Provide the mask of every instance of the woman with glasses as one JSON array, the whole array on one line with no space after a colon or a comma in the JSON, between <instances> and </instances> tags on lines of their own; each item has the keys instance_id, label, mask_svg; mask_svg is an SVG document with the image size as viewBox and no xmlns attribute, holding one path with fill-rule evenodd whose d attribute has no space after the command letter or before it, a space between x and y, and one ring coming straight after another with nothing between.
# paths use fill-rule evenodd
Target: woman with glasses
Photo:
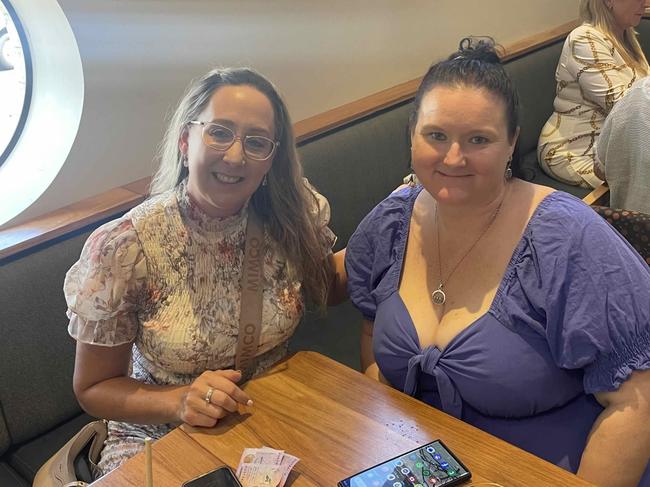
<instances>
[{"instance_id":1,"label":"woman with glasses","mask_svg":"<svg viewBox=\"0 0 650 487\"><path fill-rule=\"evenodd\" d=\"M248 227L256 220L264 233L257 257L262 266L261 327L251 376L259 373L285 356L288 342L302 315L307 302L320 308L326 304L338 260L331 255L334 236L328 228L329 205L304 179L295 149L293 130L286 107L271 83L251 69L221 69L210 72L190 86L169 124L162 147L160 168L153 179L150 198L121 217L100 227L90 236L77 263L67 273L64 289L69 309L69 333L77 342L74 389L81 406L91 415L109 419L109 433L99 464L99 474L105 474L142 449L146 437L159 438L181 422L210 428L240 405L252 406L252 398L238 387L243 372L234 369L242 308L242 278Z\"/></svg>"}]
</instances>

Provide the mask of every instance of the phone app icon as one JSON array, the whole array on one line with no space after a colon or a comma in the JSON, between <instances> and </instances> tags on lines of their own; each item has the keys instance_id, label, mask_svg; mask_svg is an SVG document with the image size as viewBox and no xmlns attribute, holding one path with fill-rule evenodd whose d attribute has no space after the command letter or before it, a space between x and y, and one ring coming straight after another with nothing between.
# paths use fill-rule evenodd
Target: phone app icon
<instances>
[{"instance_id":1,"label":"phone app icon","mask_svg":"<svg viewBox=\"0 0 650 487\"><path fill-rule=\"evenodd\" d=\"M405 475L408 475L410 472L411 471L407 468L405 467L401 469L401 473Z\"/></svg>"},{"instance_id":2,"label":"phone app icon","mask_svg":"<svg viewBox=\"0 0 650 487\"><path fill-rule=\"evenodd\" d=\"M398 481L398 482L393 483L393 487L403 487L403 484L402 483Z\"/></svg>"},{"instance_id":3,"label":"phone app icon","mask_svg":"<svg viewBox=\"0 0 650 487\"><path fill-rule=\"evenodd\" d=\"M438 461L439 461L443 458L442 457L441 455L436 453L435 455L434 453L434 459Z\"/></svg>"},{"instance_id":4,"label":"phone app icon","mask_svg":"<svg viewBox=\"0 0 650 487\"><path fill-rule=\"evenodd\" d=\"M448 463L443 461L444 462L440 462L440 466L445 469L450 465Z\"/></svg>"},{"instance_id":5,"label":"phone app icon","mask_svg":"<svg viewBox=\"0 0 650 487\"><path fill-rule=\"evenodd\" d=\"M403 466L403 462L400 460L399 459L396 463L396 466L399 467Z\"/></svg>"},{"instance_id":6,"label":"phone app icon","mask_svg":"<svg viewBox=\"0 0 650 487\"><path fill-rule=\"evenodd\" d=\"M435 453L436 451L434 447L430 446L426 448L426 451L429 453Z\"/></svg>"},{"instance_id":7,"label":"phone app icon","mask_svg":"<svg viewBox=\"0 0 650 487\"><path fill-rule=\"evenodd\" d=\"M387 480L391 481L396 479L395 475L391 473L392 474L387 475Z\"/></svg>"}]
</instances>

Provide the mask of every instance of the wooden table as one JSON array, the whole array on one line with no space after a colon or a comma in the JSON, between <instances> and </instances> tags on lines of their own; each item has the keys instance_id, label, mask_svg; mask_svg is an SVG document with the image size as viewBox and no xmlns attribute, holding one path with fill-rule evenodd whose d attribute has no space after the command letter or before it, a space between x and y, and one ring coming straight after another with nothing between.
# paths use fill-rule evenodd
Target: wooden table
<instances>
[{"instance_id":1,"label":"wooden table","mask_svg":"<svg viewBox=\"0 0 650 487\"><path fill-rule=\"evenodd\" d=\"M526 487L589 486L593 485L558 467L412 398L314 352L301 352L276 366L269 373L247 383L244 387L255 403L251 408L241 408L239 414L227 417L212 429L199 429L185 425L153 444L154 468L154 483L156 487L174 486L223 464L236 468L243 449L265 446L283 450L301 459L289 477L288 485L295 487L310 486L335 486L339 480L435 439L442 439L473 473L473 482L495 482L507 487ZM92 486L144 486L144 457L138 455L110 474L96 482Z\"/></svg>"}]
</instances>

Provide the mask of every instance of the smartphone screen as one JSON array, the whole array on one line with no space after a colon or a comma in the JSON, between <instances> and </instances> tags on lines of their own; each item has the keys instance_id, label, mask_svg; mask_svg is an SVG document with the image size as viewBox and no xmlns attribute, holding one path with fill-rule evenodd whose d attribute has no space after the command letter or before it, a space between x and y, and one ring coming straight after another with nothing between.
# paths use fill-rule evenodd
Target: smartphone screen
<instances>
[{"instance_id":1,"label":"smartphone screen","mask_svg":"<svg viewBox=\"0 0 650 487\"><path fill-rule=\"evenodd\" d=\"M188 481L183 484L182 487L242 487L235 475L228 467L224 466L196 478Z\"/></svg>"},{"instance_id":2,"label":"smartphone screen","mask_svg":"<svg viewBox=\"0 0 650 487\"><path fill-rule=\"evenodd\" d=\"M471 473L450 451L440 440L436 440L385 462L377 465L339 482L339 487L433 487L443 486L450 487L462 483L471 478Z\"/></svg>"}]
</instances>

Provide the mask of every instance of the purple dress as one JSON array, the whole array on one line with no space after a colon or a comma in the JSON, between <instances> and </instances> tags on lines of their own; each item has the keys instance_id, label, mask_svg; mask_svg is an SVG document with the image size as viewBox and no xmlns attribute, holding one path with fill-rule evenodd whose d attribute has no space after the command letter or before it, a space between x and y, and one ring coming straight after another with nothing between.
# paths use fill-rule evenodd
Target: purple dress
<instances>
[{"instance_id":1,"label":"purple dress","mask_svg":"<svg viewBox=\"0 0 650 487\"><path fill-rule=\"evenodd\" d=\"M398 291L413 204L422 187L404 189L390 195L365 217L348 243L345 262L349 281L348 288L352 301L366 319L374 322L373 349L380 371L393 386L433 406L573 472L577 470L592 425L603 409L591 394L615 389L635 370L650 369L650 269L624 239L583 202L566 193L555 192L547 196L537 208L514 251L489 311L457 335L443 351L434 346L421 349L416 330ZM650 487L650 468L639 486Z\"/></svg>"}]
</instances>

